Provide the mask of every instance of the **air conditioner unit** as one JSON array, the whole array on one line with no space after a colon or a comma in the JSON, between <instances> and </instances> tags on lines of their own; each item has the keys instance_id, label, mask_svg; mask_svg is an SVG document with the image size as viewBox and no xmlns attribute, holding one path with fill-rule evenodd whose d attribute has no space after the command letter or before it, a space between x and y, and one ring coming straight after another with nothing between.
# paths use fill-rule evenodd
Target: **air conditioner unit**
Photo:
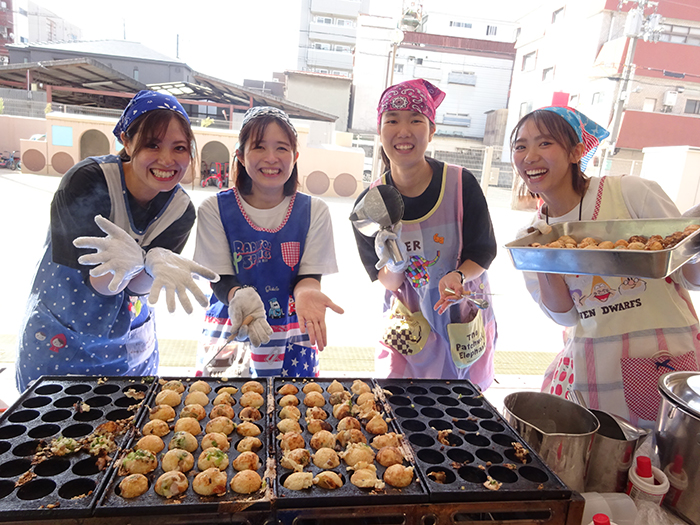
<instances>
[{"instance_id":1,"label":"air conditioner unit","mask_svg":"<svg viewBox=\"0 0 700 525\"><path fill-rule=\"evenodd\" d=\"M663 101L663 105L666 106L673 106L676 104L678 95L678 91L666 91L664 94Z\"/></svg>"}]
</instances>

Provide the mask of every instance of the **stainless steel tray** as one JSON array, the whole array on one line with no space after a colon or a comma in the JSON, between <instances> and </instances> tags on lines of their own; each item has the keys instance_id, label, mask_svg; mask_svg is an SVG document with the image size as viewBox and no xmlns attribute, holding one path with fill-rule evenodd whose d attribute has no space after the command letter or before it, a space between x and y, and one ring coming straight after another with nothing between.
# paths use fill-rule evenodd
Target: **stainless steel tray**
<instances>
[{"instance_id":1,"label":"stainless steel tray","mask_svg":"<svg viewBox=\"0 0 700 525\"><path fill-rule=\"evenodd\" d=\"M642 235L648 237L656 234L664 237L677 231L681 231L691 224L700 224L700 218L683 217L679 218L565 222L552 225L552 231L546 235L536 232L505 245L517 270L550 273L652 278L663 278L672 273L700 250L700 230L696 231L672 248L657 251L561 249L557 248L536 248L527 246L535 242L545 244L553 241L563 235L570 235L580 242L585 236L614 242L620 239L627 239L633 235Z\"/></svg>"}]
</instances>

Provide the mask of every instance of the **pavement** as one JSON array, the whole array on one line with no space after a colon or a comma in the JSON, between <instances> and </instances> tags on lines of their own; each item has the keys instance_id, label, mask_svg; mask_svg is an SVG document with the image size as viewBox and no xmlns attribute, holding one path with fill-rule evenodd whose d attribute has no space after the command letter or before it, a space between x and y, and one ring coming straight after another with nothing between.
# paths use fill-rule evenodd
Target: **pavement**
<instances>
[{"instance_id":1,"label":"pavement","mask_svg":"<svg viewBox=\"0 0 700 525\"><path fill-rule=\"evenodd\" d=\"M498 322L499 336L495 360L496 381L484 394L495 407L500 408L504 397L513 391L538 390L544 370L562 346L561 329L540 312L526 290L520 272L514 269L504 245L515 238L516 231L529 220L530 212L510 210L510 189L489 187L487 197L500 252L489 270L493 295L491 299ZM61 177L28 174L0 169L0 246L5 246L5 256L0 258L0 275L7 276L0 280L0 367L0 401L10 404L19 396L14 387L14 363L17 335L37 262L40 258L48 226L50 203ZM327 318L329 346L320 354L321 374L326 377L372 377L374 372L374 345L381 331L381 309L383 290L379 283L371 283L359 261L349 218L354 198L325 198L331 212L339 273L323 278L322 286L325 293L346 310L342 316L329 311ZM195 312L189 316L181 309L170 315L162 301L156 307L157 330L161 355L161 375L191 376L204 310L195 304ZM186 187L195 205L217 192L216 188ZM192 257L195 238L193 233L183 253L186 257Z\"/></svg>"}]
</instances>

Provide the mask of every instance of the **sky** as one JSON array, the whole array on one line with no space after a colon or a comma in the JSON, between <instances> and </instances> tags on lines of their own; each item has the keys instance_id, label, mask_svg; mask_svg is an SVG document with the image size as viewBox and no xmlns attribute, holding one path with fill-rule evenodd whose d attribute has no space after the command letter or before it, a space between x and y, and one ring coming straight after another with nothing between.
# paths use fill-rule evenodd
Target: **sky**
<instances>
[{"instance_id":1,"label":"sky","mask_svg":"<svg viewBox=\"0 0 700 525\"><path fill-rule=\"evenodd\" d=\"M83 40L104 39L123 39L140 42L153 50L174 58L178 57L196 71L240 84L246 79L272 80L272 72L296 69L299 38L299 27L301 0L170 0L166 2L148 0L32 0L38 4L82 29ZM505 13L512 14L539 0L494 0L487 2L480 0L423 0L424 8L448 12L459 9L474 16L484 17L490 15L497 19Z\"/></svg>"}]
</instances>

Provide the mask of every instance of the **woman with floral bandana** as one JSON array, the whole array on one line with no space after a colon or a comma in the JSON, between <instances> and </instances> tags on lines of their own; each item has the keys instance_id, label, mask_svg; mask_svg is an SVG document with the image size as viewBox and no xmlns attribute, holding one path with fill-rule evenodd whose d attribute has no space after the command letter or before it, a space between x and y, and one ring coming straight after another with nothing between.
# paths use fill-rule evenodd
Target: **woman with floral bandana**
<instances>
[{"instance_id":1,"label":"woman with floral bandana","mask_svg":"<svg viewBox=\"0 0 700 525\"><path fill-rule=\"evenodd\" d=\"M386 328L376 349L375 374L380 377L467 378L485 390L493 381L493 356L497 335L492 305L482 311L464 296L471 294L486 294L490 292L486 271L496 254L496 242L485 198L478 182L468 170L426 157L426 150L436 130L434 114L446 95L428 81L417 79L390 86L381 96L378 108L378 128L382 146L381 153L387 171L373 185L388 184L400 191L404 205L403 219L392 231L381 232L373 239L355 231L356 241L361 259L370 278L381 282L387 290L385 304ZM403 260L397 263L387 254L386 240L397 241Z\"/></svg>"},{"instance_id":2,"label":"woman with floral bandana","mask_svg":"<svg viewBox=\"0 0 700 525\"><path fill-rule=\"evenodd\" d=\"M542 391L571 399L575 390L581 394L590 408L613 413L641 426L653 427L660 401L657 385L660 375L673 370L698 370L700 343L700 326L687 289L697 290L700 282L700 264L688 263L665 279L644 279L603 276L525 273L526 284L531 294L548 317L565 327L565 348L551 364L545 375ZM519 121L511 135L512 162L517 173L524 181L529 191L544 200L530 225L545 233L551 230L549 224L572 221L680 217L678 209L657 183L637 177L585 177L584 172L600 141L609 135L607 131L575 109L564 107L545 107L528 114Z\"/></svg>"}]
</instances>

